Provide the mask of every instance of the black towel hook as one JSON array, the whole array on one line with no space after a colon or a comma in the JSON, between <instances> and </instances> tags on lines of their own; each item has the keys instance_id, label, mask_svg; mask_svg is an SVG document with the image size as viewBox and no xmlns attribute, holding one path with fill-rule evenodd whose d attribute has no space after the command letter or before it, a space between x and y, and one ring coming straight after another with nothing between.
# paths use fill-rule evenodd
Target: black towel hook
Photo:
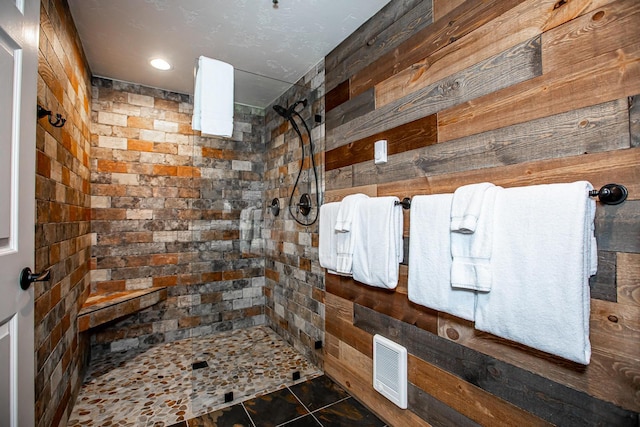
<instances>
[{"instance_id":1,"label":"black towel hook","mask_svg":"<svg viewBox=\"0 0 640 427\"><path fill-rule=\"evenodd\" d=\"M588 193L590 197L598 197L599 201L604 204L611 205L616 205L621 203L625 201L628 195L628 191L626 187L622 185L616 184L610 183L612 184L607 184L600 188L600 190L592 190Z\"/></svg>"},{"instance_id":2,"label":"black towel hook","mask_svg":"<svg viewBox=\"0 0 640 427\"><path fill-rule=\"evenodd\" d=\"M54 127L58 127L58 128L62 127L66 123L66 119L62 117L62 115L58 113L55 116L55 120L52 120L53 114L51 111L44 108L39 105L37 107L37 118L40 119L44 117L48 117L49 123Z\"/></svg>"}]
</instances>

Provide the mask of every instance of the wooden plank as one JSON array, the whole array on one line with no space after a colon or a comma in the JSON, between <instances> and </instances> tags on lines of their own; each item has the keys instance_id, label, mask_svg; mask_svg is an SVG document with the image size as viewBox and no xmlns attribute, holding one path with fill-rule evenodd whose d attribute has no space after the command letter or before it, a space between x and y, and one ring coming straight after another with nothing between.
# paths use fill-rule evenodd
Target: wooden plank
<instances>
[{"instance_id":1,"label":"wooden plank","mask_svg":"<svg viewBox=\"0 0 640 427\"><path fill-rule=\"evenodd\" d=\"M619 406L637 412L640 407L640 398L637 386L637 358L620 355L612 355L610 350L601 348L602 341L597 339L592 348L591 363L586 367L562 359L474 329L473 323L444 313L439 313L439 335L442 337L551 380ZM600 330L610 314L617 315L617 310L607 313L601 310L592 310L590 330L594 334L600 336L604 333ZM624 338L614 338L623 342ZM605 303L615 306L620 304Z\"/></svg>"},{"instance_id":2,"label":"wooden plank","mask_svg":"<svg viewBox=\"0 0 640 427\"><path fill-rule=\"evenodd\" d=\"M409 382L407 385L407 392L408 406L414 410L419 416L427 421L434 427L447 427L451 426L462 427L479 427L480 425L455 410Z\"/></svg>"},{"instance_id":3,"label":"wooden plank","mask_svg":"<svg viewBox=\"0 0 640 427\"><path fill-rule=\"evenodd\" d=\"M325 359L324 367L326 375L330 377L387 423L392 426L430 427L430 424L423 420L418 416L409 410L404 410L400 409L379 393L373 389L372 380L372 361L363 366L348 366L343 361L332 356L328 355Z\"/></svg>"},{"instance_id":4,"label":"wooden plank","mask_svg":"<svg viewBox=\"0 0 640 427\"><path fill-rule=\"evenodd\" d=\"M464 0L433 0L433 10L434 22L439 20L442 18L454 9L466 1Z\"/></svg>"},{"instance_id":5,"label":"wooden plank","mask_svg":"<svg viewBox=\"0 0 640 427\"><path fill-rule=\"evenodd\" d=\"M484 426L497 425L526 426L549 426L549 423L505 401L494 396L486 391L410 354L408 358L408 378L410 382L450 407L469 418ZM423 416L426 420L431 421L428 417Z\"/></svg>"},{"instance_id":6,"label":"wooden plank","mask_svg":"<svg viewBox=\"0 0 640 427\"><path fill-rule=\"evenodd\" d=\"M482 389L532 414L552 423L565 426L594 426L599 425L636 426L639 420L638 413L625 410L615 405L593 397L528 371L437 336L422 329L356 304L354 308L354 325L363 329L371 334L379 333L392 339L406 347L409 353Z\"/></svg>"},{"instance_id":7,"label":"wooden plank","mask_svg":"<svg viewBox=\"0 0 640 427\"><path fill-rule=\"evenodd\" d=\"M619 304L636 306L640 306L640 254L622 253L617 253L617 281L618 293L617 300Z\"/></svg>"},{"instance_id":8,"label":"wooden plank","mask_svg":"<svg viewBox=\"0 0 640 427\"><path fill-rule=\"evenodd\" d=\"M352 323L353 321L353 302L350 301L329 293L326 294L325 304L326 310L331 313L331 316L327 315L327 320L340 320L345 322Z\"/></svg>"},{"instance_id":9,"label":"wooden plank","mask_svg":"<svg viewBox=\"0 0 640 427\"><path fill-rule=\"evenodd\" d=\"M640 147L640 95L635 95L629 98L629 104L630 126L630 133L631 145L634 147Z\"/></svg>"},{"instance_id":10,"label":"wooden plank","mask_svg":"<svg viewBox=\"0 0 640 427\"><path fill-rule=\"evenodd\" d=\"M635 360L640 367L640 307L635 307L630 305L618 304L606 301L592 300L591 305L590 337L592 346L602 353L608 354L615 359L621 356L628 359ZM640 372L630 373L640 380ZM640 402L640 390L636 390L636 397Z\"/></svg>"},{"instance_id":11,"label":"wooden plank","mask_svg":"<svg viewBox=\"0 0 640 427\"><path fill-rule=\"evenodd\" d=\"M611 1L607 0L596 1L582 0L562 4L555 0L542 0L533 2L523 2L510 10L460 39L376 85L376 105L379 107L459 71L546 31Z\"/></svg>"},{"instance_id":12,"label":"wooden plank","mask_svg":"<svg viewBox=\"0 0 640 427\"><path fill-rule=\"evenodd\" d=\"M616 252L598 251L597 274L589 278L590 294L592 299L598 299L613 302L617 302L616 268Z\"/></svg>"},{"instance_id":13,"label":"wooden plank","mask_svg":"<svg viewBox=\"0 0 640 427\"><path fill-rule=\"evenodd\" d=\"M638 363L635 359L620 355L612 356L608 351L602 351L598 346L592 347L591 363L585 367L504 339L473 329L473 323L441 312L438 319L438 334L442 337L510 364L534 373L553 381L583 392L595 397L636 412L640 406L635 383ZM608 313L604 319L593 321L592 332L596 330L607 320ZM603 313L595 311L597 317Z\"/></svg>"},{"instance_id":14,"label":"wooden plank","mask_svg":"<svg viewBox=\"0 0 640 427\"><path fill-rule=\"evenodd\" d=\"M325 98L325 114L328 114L332 110L343 103L349 100L350 90L349 85L349 81L348 79L343 82L339 84L334 88L326 93Z\"/></svg>"},{"instance_id":15,"label":"wooden plank","mask_svg":"<svg viewBox=\"0 0 640 427\"><path fill-rule=\"evenodd\" d=\"M367 114L375 109L375 99L374 90L372 87L370 90L362 93L356 97L348 100L326 113L325 125L327 130L335 128L356 118Z\"/></svg>"},{"instance_id":16,"label":"wooden plank","mask_svg":"<svg viewBox=\"0 0 640 427\"><path fill-rule=\"evenodd\" d=\"M346 39L342 42L332 51L325 57L325 67L326 73L330 73L343 61L354 54L360 48L370 40L374 39L383 29L389 26L418 5L422 0L398 0L387 4L373 17L363 24Z\"/></svg>"},{"instance_id":17,"label":"wooden plank","mask_svg":"<svg viewBox=\"0 0 640 427\"><path fill-rule=\"evenodd\" d=\"M337 190L327 190L324 195L324 203L335 202L341 201L345 196L359 193L368 195L370 197L377 197L377 185L363 185L365 186L353 187Z\"/></svg>"},{"instance_id":18,"label":"wooden plank","mask_svg":"<svg viewBox=\"0 0 640 427\"><path fill-rule=\"evenodd\" d=\"M331 191L348 188L353 186L353 169L351 165L346 167L330 170L325 172L325 191Z\"/></svg>"},{"instance_id":19,"label":"wooden plank","mask_svg":"<svg viewBox=\"0 0 640 427\"><path fill-rule=\"evenodd\" d=\"M622 252L640 253L640 201L628 200L619 205L602 205L597 209L595 218L596 236L599 250Z\"/></svg>"},{"instance_id":20,"label":"wooden plank","mask_svg":"<svg viewBox=\"0 0 640 427\"><path fill-rule=\"evenodd\" d=\"M399 319L426 330L435 333L437 332L437 311L410 302L404 294L393 291L372 287L359 283L348 277L326 274L325 277L325 284L327 292L361 305L379 311L395 318Z\"/></svg>"},{"instance_id":21,"label":"wooden plank","mask_svg":"<svg viewBox=\"0 0 640 427\"><path fill-rule=\"evenodd\" d=\"M402 98L379 108L372 112L334 129L328 130L325 145L327 151L340 146L401 125L465 102L533 78L541 74L540 59L540 37L524 42L508 50L425 87Z\"/></svg>"},{"instance_id":22,"label":"wooden plank","mask_svg":"<svg viewBox=\"0 0 640 427\"><path fill-rule=\"evenodd\" d=\"M446 141L515 124L521 123L588 106L628 97L640 92L640 32L636 31L640 24L639 3L633 0L626 0L608 5L595 13L603 11L607 25L600 25L592 31L586 31L584 36L562 33L566 25L561 26L543 35L543 57L557 55L553 51L557 39L570 38L577 51L589 51L593 39L601 37L617 41L608 47L608 51L597 56L592 55L563 62L559 59L552 69L541 76L448 109L439 113L438 118L439 141ZM575 19L582 23L582 27L589 27L592 14ZM619 19L606 19L610 12L616 17L625 16Z\"/></svg>"},{"instance_id":23,"label":"wooden plank","mask_svg":"<svg viewBox=\"0 0 640 427\"><path fill-rule=\"evenodd\" d=\"M599 57L612 51L636 43L638 39L637 32L638 24L640 24L640 4L635 0L619 0L605 5L591 12L546 32L543 37L543 68L546 73L570 68L579 67L582 61L588 62L591 58ZM598 90L608 90L600 86ZM629 36L632 40L625 40Z\"/></svg>"},{"instance_id":24,"label":"wooden plank","mask_svg":"<svg viewBox=\"0 0 640 427\"><path fill-rule=\"evenodd\" d=\"M624 184L629 192L628 200L640 200L640 171L637 166L640 162L640 148L577 156L560 159L523 163L515 165L408 179L378 185L378 196L400 195L409 196L420 194L428 194L451 193L457 188L464 185L488 181L504 187L511 187L583 180L590 181L596 189L610 182L616 182Z\"/></svg>"},{"instance_id":25,"label":"wooden plank","mask_svg":"<svg viewBox=\"0 0 640 427\"><path fill-rule=\"evenodd\" d=\"M428 0L418 2L404 0L391 2L365 24L336 49L336 54L330 52L325 62L326 87L329 91L338 83L345 80L379 57L392 50L416 32L430 25L432 21L432 2Z\"/></svg>"},{"instance_id":26,"label":"wooden plank","mask_svg":"<svg viewBox=\"0 0 640 427\"><path fill-rule=\"evenodd\" d=\"M373 165L369 162L354 165L353 185L406 179L417 176L450 173L501 166L510 165L532 161L566 157L630 147L628 132L628 112L625 99L611 102L568 112L537 120L454 140L391 156L385 165Z\"/></svg>"},{"instance_id":27,"label":"wooden plank","mask_svg":"<svg viewBox=\"0 0 640 427\"><path fill-rule=\"evenodd\" d=\"M516 0L488 1L469 0L438 21L423 29L418 31L392 51L380 56L371 64L352 75L351 82L352 97L359 94L396 73L429 56L440 49L452 43L506 12L520 2Z\"/></svg>"},{"instance_id":28,"label":"wooden plank","mask_svg":"<svg viewBox=\"0 0 640 427\"><path fill-rule=\"evenodd\" d=\"M372 341L370 336L360 329L353 326L353 303L337 296L327 294L330 298L327 299L325 323L325 331L340 340L348 343L362 353L372 358ZM342 317L345 313L340 311L345 309L350 310L352 316L348 319ZM350 306L350 309L345 307Z\"/></svg>"},{"instance_id":29,"label":"wooden plank","mask_svg":"<svg viewBox=\"0 0 640 427\"><path fill-rule=\"evenodd\" d=\"M371 161L374 159L374 145L376 141L383 139L387 139L387 154L392 155L397 154L437 143L437 115L431 115L376 134L371 136L336 148L327 152L325 159L325 170L331 170L343 167L360 162Z\"/></svg>"},{"instance_id":30,"label":"wooden plank","mask_svg":"<svg viewBox=\"0 0 640 427\"><path fill-rule=\"evenodd\" d=\"M325 342L323 354L326 360L327 354L339 359L339 346L340 340L336 337L329 333L330 332L325 331Z\"/></svg>"}]
</instances>

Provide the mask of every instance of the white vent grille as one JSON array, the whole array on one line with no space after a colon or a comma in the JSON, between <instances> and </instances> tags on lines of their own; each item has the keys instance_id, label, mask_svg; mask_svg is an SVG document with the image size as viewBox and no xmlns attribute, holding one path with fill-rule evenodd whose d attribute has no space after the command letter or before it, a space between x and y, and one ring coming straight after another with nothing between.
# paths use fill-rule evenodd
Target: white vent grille
<instances>
[{"instance_id":1,"label":"white vent grille","mask_svg":"<svg viewBox=\"0 0 640 427\"><path fill-rule=\"evenodd\" d=\"M373 360L374 364L373 371L373 383L375 389L402 409L407 409L407 353L406 348L380 335L375 335L373 345Z\"/></svg>"}]
</instances>

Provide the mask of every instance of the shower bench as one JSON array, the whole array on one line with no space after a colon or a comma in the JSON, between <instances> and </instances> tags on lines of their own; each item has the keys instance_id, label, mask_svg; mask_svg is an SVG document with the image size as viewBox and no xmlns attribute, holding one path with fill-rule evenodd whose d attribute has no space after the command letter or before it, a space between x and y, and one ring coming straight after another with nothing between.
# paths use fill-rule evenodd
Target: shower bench
<instances>
[{"instance_id":1,"label":"shower bench","mask_svg":"<svg viewBox=\"0 0 640 427\"><path fill-rule=\"evenodd\" d=\"M81 308L78 314L78 321L79 333L136 312L167 299L167 287L154 287L149 289L126 291L120 291L91 294Z\"/></svg>"}]
</instances>

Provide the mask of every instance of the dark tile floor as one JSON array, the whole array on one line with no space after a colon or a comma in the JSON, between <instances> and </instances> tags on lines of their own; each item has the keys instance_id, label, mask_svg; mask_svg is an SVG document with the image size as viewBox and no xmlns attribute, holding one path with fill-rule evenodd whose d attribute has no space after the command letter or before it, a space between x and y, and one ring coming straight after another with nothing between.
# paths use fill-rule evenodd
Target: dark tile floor
<instances>
[{"instance_id":1,"label":"dark tile floor","mask_svg":"<svg viewBox=\"0 0 640 427\"><path fill-rule=\"evenodd\" d=\"M289 427L382 427L386 425L339 386L326 376L321 376L262 396L185 421L175 424L169 427L274 427L278 426Z\"/></svg>"}]
</instances>

